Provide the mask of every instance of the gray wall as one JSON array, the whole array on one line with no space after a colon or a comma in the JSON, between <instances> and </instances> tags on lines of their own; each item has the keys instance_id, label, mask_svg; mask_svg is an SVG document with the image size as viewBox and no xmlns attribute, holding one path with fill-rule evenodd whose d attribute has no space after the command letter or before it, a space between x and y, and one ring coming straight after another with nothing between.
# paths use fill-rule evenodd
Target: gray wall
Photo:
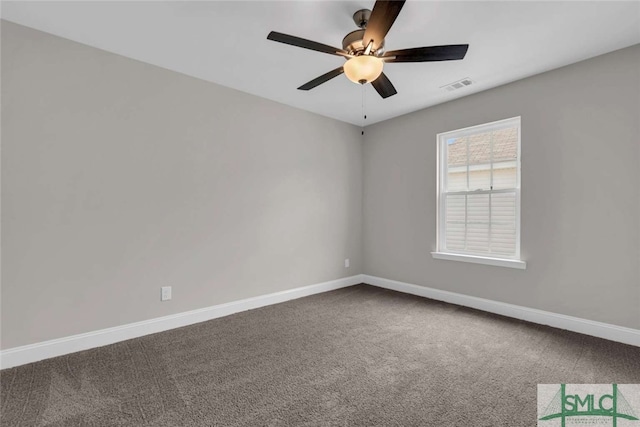
<instances>
[{"instance_id":1,"label":"gray wall","mask_svg":"<svg viewBox=\"0 0 640 427\"><path fill-rule=\"evenodd\" d=\"M362 273L640 329L640 45L368 127L364 145L358 128L2 21L2 331L2 349L152 318ZM435 249L436 133L518 115L522 115L522 255L529 263L526 271L431 259L430 252ZM173 285L174 300L159 302L160 286ZM352 268L342 267L349 256Z\"/></svg>"},{"instance_id":2,"label":"gray wall","mask_svg":"<svg viewBox=\"0 0 640 427\"><path fill-rule=\"evenodd\" d=\"M364 269L367 274L509 303L640 329L640 44L622 50L371 126L367 129L364 150ZM432 259L430 252L436 248L436 133L511 117L522 115L522 256L528 263L526 271Z\"/></svg>"},{"instance_id":3,"label":"gray wall","mask_svg":"<svg viewBox=\"0 0 640 427\"><path fill-rule=\"evenodd\" d=\"M362 137L356 127L2 21L2 349L142 320L335 279L361 273ZM173 285L173 301L160 302L160 286ZM351 258L351 268L343 268L346 257Z\"/></svg>"}]
</instances>

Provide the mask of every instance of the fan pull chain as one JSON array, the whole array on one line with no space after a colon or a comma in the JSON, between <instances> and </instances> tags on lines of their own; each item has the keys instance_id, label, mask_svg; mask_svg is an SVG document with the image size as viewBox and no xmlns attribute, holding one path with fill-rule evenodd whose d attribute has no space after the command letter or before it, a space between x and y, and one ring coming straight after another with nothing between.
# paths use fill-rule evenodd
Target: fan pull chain
<instances>
[{"instance_id":1,"label":"fan pull chain","mask_svg":"<svg viewBox=\"0 0 640 427\"><path fill-rule=\"evenodd\" d=\"M367 118L365 108L365 86L366 85L362 84L362 128L361 135L364 135L364 132L365 122Z\"/></svg>"}]
</instances>

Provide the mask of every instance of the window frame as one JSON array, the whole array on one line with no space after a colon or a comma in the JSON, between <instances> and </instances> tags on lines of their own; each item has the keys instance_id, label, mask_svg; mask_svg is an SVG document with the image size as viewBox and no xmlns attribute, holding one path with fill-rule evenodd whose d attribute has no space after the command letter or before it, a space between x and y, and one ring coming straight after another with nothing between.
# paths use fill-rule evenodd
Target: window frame
<instances>
[{"instance_id":1,"label":"window frame","mask_svg":"<svg viewBox=\"0 0 640 427\"><path fill-rule=\"evenodd\" d=\"M526 269L526 263L521 260L521 170L522 163L521 142L521 115L510 118L440 133L436 135L437 153L437 185L436 251L432 253L433 258L440 259L467 262L522 269ZM486 194L505 193L514 191L516 195L515 206L516 248L514 256L487 254L468 251L454 251L446 249L446 204L443 199L449 194L467 195L472 194ZM494 131L513 127L517 127L516 183L515 188L468 191L457 191L445 192L447 181L447 150L445 145L448 139L466 137L476 134ZM467 175L469 170L469 165L467 164Z\"/></svg>"}]
</instances>

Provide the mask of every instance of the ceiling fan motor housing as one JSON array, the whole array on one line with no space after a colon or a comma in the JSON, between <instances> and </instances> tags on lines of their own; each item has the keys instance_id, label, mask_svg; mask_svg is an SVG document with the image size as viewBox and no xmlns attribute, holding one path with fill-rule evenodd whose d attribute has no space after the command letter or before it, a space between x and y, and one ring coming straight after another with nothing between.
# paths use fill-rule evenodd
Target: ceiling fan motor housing
<instances>
[{"instance_id":1,"label":"ceiling fan motor housing","mask_svg":"<svg viewBox=\"0 0 640 427\"><path fill-rule=\"evenodd\" d=\"M365 29L360 29L351 32L347 34L344 38L342 42L343 49L352 54L357 54L362 52L366 49L366 45L364 45L363 40ZM384 51L384 39L380 44L379 48L375 51L371 52L378 55Z\"/></svg>"}]
</instances>

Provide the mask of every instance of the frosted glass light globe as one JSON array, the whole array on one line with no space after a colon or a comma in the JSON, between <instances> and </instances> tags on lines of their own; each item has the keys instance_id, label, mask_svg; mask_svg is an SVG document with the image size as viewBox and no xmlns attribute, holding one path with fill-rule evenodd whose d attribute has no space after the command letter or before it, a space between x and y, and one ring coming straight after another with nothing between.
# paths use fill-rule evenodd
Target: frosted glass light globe
<instances>
[{"instance_id":1,"label":"frosted glass light globe","mask_svg":"<svg viewBox=\"0 0 640 427\"><path fill-rule=\"evenodd\" d=\"M370 55L361 55L349 59L344 65L343 68L345 74L352 82L362 84L371 82L378 78L382 72L383 68L383 61L378 57Z\"/></svg>"}]
</instances>

